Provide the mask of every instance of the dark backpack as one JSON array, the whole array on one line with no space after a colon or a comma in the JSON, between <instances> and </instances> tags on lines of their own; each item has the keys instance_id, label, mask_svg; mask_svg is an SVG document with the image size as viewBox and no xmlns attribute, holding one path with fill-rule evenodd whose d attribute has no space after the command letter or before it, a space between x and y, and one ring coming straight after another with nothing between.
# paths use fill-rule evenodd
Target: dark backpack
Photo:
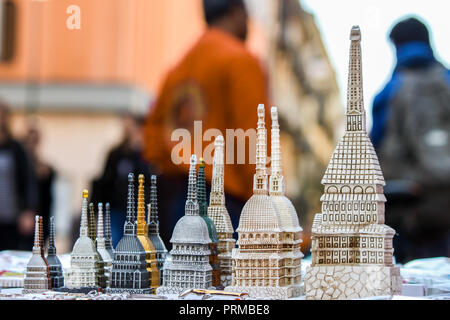
<instances>
[{"instance_id":1,"label":"dark backpack","mask_svg":"<svg viewBox=\"0 0 450 320\"><path fill-rule=\"evenodd\" d=\"M391 102L390 110L391 114L386 133L386 137L381 149L383 163L382 167L387 180L392 179L412 180L424 186L450 185L450 85L446 77L447 70L438 63L428 68L401 71L401 88Z\"/></svg>"}]
</instances>

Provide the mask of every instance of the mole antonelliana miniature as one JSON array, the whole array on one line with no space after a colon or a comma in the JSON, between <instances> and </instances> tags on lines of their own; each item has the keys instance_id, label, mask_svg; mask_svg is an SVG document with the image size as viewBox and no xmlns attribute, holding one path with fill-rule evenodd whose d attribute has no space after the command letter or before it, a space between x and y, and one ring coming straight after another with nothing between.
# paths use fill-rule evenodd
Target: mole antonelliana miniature
<instances>
[{"instance_id":1,"label":"mole antonelliana miniature","mask_svg":"<svg viewBox=\"0 0 450 320\"><path fill-rule=\"evenodd\" d=\"M148 236L148 226L146 222L145 211L145 205L144 182L144 175L140 174L138 177L138 191L137 214L137 219L136 223L137 229L137 236L139 240L144 248L146 253L147 269L149 274L150 287L154 292L159 285L159 274L157 266L156 251L153 245Z\"/></svg>"},{"instance_id":2,"label":"mole antonelliana miniature","mask_svg":"<svg viewBox=\"0 0 450 320\"><path fill-rule=\"evenodd\" d=\"M163 265L167 254L167 250L165 245L159 233L158 207L157 192L157 178L155 175L151 175L151 181L150 202L148 205L147 226L148 224L148 236L154 247L156 251L157 266L159 273L159 285L162 285L163 279Z\"/></svg>"},{"instance_id":3,"label":"mole antonelliana miniature","mask_svg":"<svg viewBox=\"0 0 450 320\"><path fill-rule=\"evenodd\" d=\"M393 252L392 241L395 231L384 223L384 204L386 200L382 190L385 183L376 153L366 130L366 119L363 98L361 55L361 36L359 27L354 26L350 34L351 43L346 118L346 131L333 154L322 181L324 193L321 199L323 212L316 214L312 227L311 245L312 261L311 266L306 269L305 285L306 299L347 299L399 294L401 290L401 278L399 268L393 265Z\"/></svg>"},{"instance_id":4,"label":"mole antonelliana miniature","mask_svg":"<svg viewBox=\"0 0 450 320\"><path fill-rule=\"evenodd\" d=\"M264 105L258 105L258 118L256 156L256 170L253 183L253 195L247 202L242 211L237 231L239 236L238 247L232 251L232 285L225 288L225 291L248 293L250 297L284 299L301 295L300 280L300 265L303 255L300 250L301 239L299 234L302 230L299 224L297 214L292 204L284 195L284 181L281 169L281 154L279 142L279 136L278 117L276 108L272 109L272 173L269 185L266 165L267 161L265 117Z\"/></svg>"},{"instance_id":5,"label":"mole antonelliana miniature","mask_svg":"<svg viewBox=\"0 0 450 320\"><path fill-rule=\"evenodd\" d=\"M87 293L92 290L99 290L106 287L106 278L103 260L97 250L94 243L89 236L88 219L88 191L84 190L82 194L82 208L80 228L80 235L74 245L71 255L71 265L66 278L66 287L58 291L80 292Z\"/></svg>"},{"instance_id":6,"label":"mole antonelliana miniature","mask_svg":"<svg viewBox=\"0 0 450 320\"><path fill-rule=\"evenodd\" d=\"M129 173L128 179L127 214L124 226L124 234L115 249L112 265L111 276L109 286L106 290L107 293L117 293L126 292L138 294L149 294L153 291L150 287L150 275L147 268L146 252L138 238L137 229L135 198L134 173Z\"/></svg>"},{"instance_id":7,"label":"mole antonelliana miniature","mask_svg":"<svg viewBox=\"0 0 450 320\"><path fill-rule=\"evenodd\" d=\"M208 231L211 242L209 246L210 248L209 262L210 262L212 269L212 286L217 288L221 286L220 276L221 272L220 267L218 260L218 248L217 250L218 240L217 233L215 225L213 221L207 214L208 206L206 196L206 187L205 168L205 164L204 160L200 157L199 164L198 175L197 188L197 192L199 208L199 214L205 221L208 227Z\"/></svg>"},{"instance_id":8,"label":"mole antonelliana miniature","mask_svg":"<svg viewBox=\"0 0 450 320\"><path fill-rule=\"evenodd\" d=\"M197 179L196 168L197 160L195 155L191 156L190 163L187 200L185 206L185 215L177 223L175 227L170 241L173 246L169 256L167 257L163 267L164 278L163 279L163 285L157 289L157 294L178 294L185 290L193 288L202 289L208 289L212 288L212 268L209 262L210 248L211 240L209 236L208 226L203 218L199 214L199 207L197 197Z\"/></svg>"},{"instance_id":9,"label":"mole antonelliana miniature","mask_svg":"<svg viewBox=\"0 0 450 320\"><path fill-rule=\"evenodd\" d=\"M229 214L225 205L224 182L224 139L221 135L215 138L214 146L215 145L213 161L213 171L212 175L210 199L207 213L213 222L217 232L218 242L217 246L218 254L218 261L220 269L220 282L223 287L231 285L232 273L231 253L236 241L233 237L234 230L231 221Z\"/></svg>"},{"instance_id":10,"label":"mole antonelliana miniature","mask_svg":"<svg viewBox=\"0 0 450 320\"><path fill-rule=\"evenodd\" d=\"M23 294L32 293L39 293L47 291L51 289L50 272L48 263L45 258L43 254L42 219L42 217L36 216L35 219L35 230L34 243L32 251L32 255L28 263L26 268L26 272L24 280L24 288L22 292Z\"/></svg>"}]
</instances>

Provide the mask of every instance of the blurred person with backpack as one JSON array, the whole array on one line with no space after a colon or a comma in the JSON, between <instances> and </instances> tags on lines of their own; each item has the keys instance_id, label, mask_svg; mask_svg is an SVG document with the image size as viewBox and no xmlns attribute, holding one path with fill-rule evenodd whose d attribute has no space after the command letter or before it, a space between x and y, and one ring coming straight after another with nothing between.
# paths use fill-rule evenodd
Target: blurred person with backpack
<instances>
[{"instance_id":1,"label":"blurred person with backpack","mask_svg":"<svg viewBox=\"0 0 450 320\"><path fill-rule=\"evenodd\" d=\"M396 229L399 236L394 239L395 255L398 262L404 263L413 259L440 256L450 256L450 98L450 71L436 60L430 44L428 29L419 19L412 17L401 21L392 28L389 36L396 49L397 62L391 79L381 92L375 97L373 104L373 127L371 133L371 138L379 156L380 163L386 180L386 223Z\"/></svg>"}]
</instances>

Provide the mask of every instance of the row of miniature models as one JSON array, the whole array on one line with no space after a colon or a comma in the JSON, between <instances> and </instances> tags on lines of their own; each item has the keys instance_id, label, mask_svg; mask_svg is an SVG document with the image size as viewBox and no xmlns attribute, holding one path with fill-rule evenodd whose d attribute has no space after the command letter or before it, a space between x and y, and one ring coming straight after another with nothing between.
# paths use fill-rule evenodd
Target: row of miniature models
<instances>
[{"instance_id":1,"label":"row of miniature models","mask_svg":"<svg viewBox=\"0 0 450 320\"><path fill-rule=\"evenodd\" d=\"M128 177L127 216L124 228L124 233L115 250L111 273L110 284L105 292L114 293L127 292L141 294L154 293L159 286L161 281L159 273L164 262L167 251L162 240L159 235L159 227L157 207L156 182L156 176L151 177L151 201L148 207L147 222L145 216L144 179L144 175L139 175L138 199L137 204L137 216L136 218L135 197L134 174L130 173Z\"/></svg>"},{"instance_id":2,"label":"row of miniature models","mask_svg":"<svg viewBox=\"0 0 450 320\"><path fill-rule=\"evenodd\" d=\"M399 294L401 289L401 279L399 268L393 265L393 250L392 241L395 231L384 223L384 204L386 199L383 193L384 180L377 156L366 131L366 123L363 99L360 35L360 27L354 26L350 34L351 41L346 118L346 131L333 154L322 181L324 193L321 198L322 212L315 215L312 228L312 264L307 269L305 280L306 299L346 299Z\"/></svg>"},{"instance_id":3,"label":"row of miniature models","mask_svg":"<svg viewBox=\"0 0 450 320\"><path fill-rule=\"evenodd\" d=\"M62 267L61 263L56 254L56 249L54 240L55 236L54 216L50 218L50 234L47 257L44 256L43 222L41 216L35 216L35 232L34 245L32 251L32 256L27 264L24 282L24 288L23 293L37 293L59 288L64 286L64 280Z\"/></svg>"},{"instance_id":4,"label":"row of miniature models","mask_svg":"<svg viewBox=\"0 0 450 320\"><path fill-rule=\"evenodd\" d=\"M238 230L238 247L232 250L232 285L225 288L226 291L248 293L250 297L259 298L270 297L278 299L285 299L302 294L300 285L301 275L300 268L303 255L300 249L302 228L300 227L296 211L290 200L285 195L285 188L281 162L280 138L277 107L272 107L271 112L272 123L271 138L271 175L268 183L267 165L267 149L264 105L258 105L258 118L256 156L256 170L253 183L253 194L244 207L241 213Z\"/></svg>"},{"instance_id":5,"label":"row of miniature models","mask_svg":"<svg viewBox=\"0 0 450 320\"><path fill-rule=\"evenodd\" d=\"M230 284L232 276L231 252L234 247L233 230L230 217L225 206L224 185L224 141L223 136L218 136L215 141L215 148L213 162L213 173L209 207L207 203L206 194L205 163L203 159L199 159L198 178L197 177L197 159L195 155L191 156L188 183L188 192L185 207L185 216L178 221L175 227L170 241L173 247L163 266L163 285L157 289L157 294L178 294L185 290L193 288L205 289L216 288L222 288Z\"/></svg>"}]
</instances>

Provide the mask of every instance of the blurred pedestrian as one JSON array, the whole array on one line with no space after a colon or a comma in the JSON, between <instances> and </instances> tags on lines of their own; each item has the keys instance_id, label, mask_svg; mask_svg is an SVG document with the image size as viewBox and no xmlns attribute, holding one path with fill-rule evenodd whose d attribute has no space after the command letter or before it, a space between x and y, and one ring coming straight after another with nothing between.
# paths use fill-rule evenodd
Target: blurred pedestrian
<instances>
[{"instance_id":1,"label":"blurred pedestrian","mask_svg":"<svg viewBox=\"0 0 450 320\"><path fill-rule=\"evenodd\" d=\"M8 107L4 102L0 101L0 211L0 250L30 250L33 244L34 219L35 215L37 191L36 182L32 165L22 145L12 137L9 127L10 117L10 111Z\"/></svg>"},{"instance_id":2,"label":"blurred pedestrian","mask_svg":"<svg viewBox=\"0 0 450 320\"><path fill-rule=\"evenodd\" d=\"M193 121L202 121L202 131L212 128L219 129L225 138L227 129L255 129L257 122L257 107L260 102L266 104L266 121L270 119L269 114L267 81L259 61L250 53L245 44L247 35L248 13L243 0L203 0L203 7L207 28L201 37L168 74L161 88L146 125L145 148L146 159L157 167L163 175L159 178L160 226L162 239L168 244L173 229L179 218L184 215L184 204L186 199L187 175L189 166L188 161L178 165L172 162L171 153L177 142L171 141L171 134L175 129L183 128L188 130L194 138ZM237 227L240 212L246 200L251 196L254 168L247 160L245 164L225 164L225 182L226 202L234 227ZM206 166L206 179L211 182L212 166ZM190 154L183 154L184 159L189 160Z\"/></svg>"},{"instance_id":3,"label":"blurred pedestrian","mask_svg":"<svg viewBox=\"0 0 450 320\"><path fill-rule=\"evenodd\" d=\"M385 190L388 200L386 207L387 212L386 217L387 223L395 228L399 234L394 241L397 261L404 262L418 258L437 256L450 256L450 72L435 57L430 44L428 28L417 18L411 17L401 21L394 26L389 36L396 48L397 62L391 79L381 92L375 97L373 105L373 125L371 137L378 152L381 165L387 184Z\"/></svg>"},{"instance_id":4,"label":"blurred pedestrian","mask_svg":"<svg viewBox=\"0 0 450 320\"><path fill-rule=\"evenodd\" d=\"M48 235L50 218L53 202L53 187L56 176L56 172L53 167L42 158L40 154L41 133L35 125L31 124L25 137L24 141L24 145L34 169L37 185L37 211L43 218L44 239L46 239Z\"/></svg>"},{"instance_id":5,"label":"blurred pedestrian","mask_svg":"<svg viewBox=\"0 0 450 320\"><path fill-rule=\"evenodd\" d=\"M101 177L93 182L93 189L91 201L95 203L101 202L106 203L110 202L111 214L111 226L112 232L113 244L115 247L121 238L122 238L127 206L128 176L130 172L134 173L136 181L139 174L144 174L145 180L145 191L147 202L149 201L150 185L150 178L154 171L142 157L143 137L143 129L145 118L128 113L124 115L122 119L123 129L123 134L121 142L108 153L103 173Z\"/></svg>"}]
</instances>

